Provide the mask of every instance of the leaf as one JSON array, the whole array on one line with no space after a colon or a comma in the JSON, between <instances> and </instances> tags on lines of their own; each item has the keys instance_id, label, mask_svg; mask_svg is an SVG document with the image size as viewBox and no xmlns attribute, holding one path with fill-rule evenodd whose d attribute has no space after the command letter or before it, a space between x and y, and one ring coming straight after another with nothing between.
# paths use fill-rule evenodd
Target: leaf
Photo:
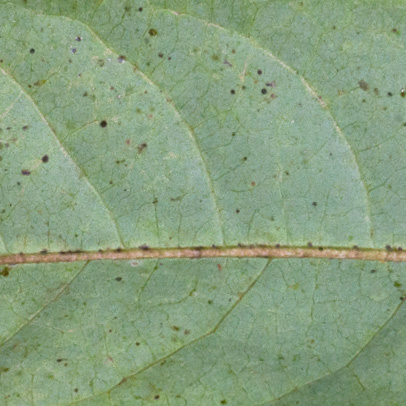
<instances>
[{"instance_id":1,"label":"leaf","mask_svg":"<svg viewBox=\"0 0 406 406\"><path fill-rule=\"evenodd\" d=\"M7 406L22 405L299 405L397 405L405 402L405 267L401 246L406 244L403 134L405 129L403 78L405 21L401 2L316 3L237 0L233 2L104 0L91 2L30 0L1 1L0 6L0 258L0 273L0 395ZM284 259L248 258L250 245L263 246ZM393 259L401 263L368 261L361 259ZM187 259L187 251L196 257L208 255L212 258ZM213 258L229 249L227 258Z\"/></svg>"}]
</instances>

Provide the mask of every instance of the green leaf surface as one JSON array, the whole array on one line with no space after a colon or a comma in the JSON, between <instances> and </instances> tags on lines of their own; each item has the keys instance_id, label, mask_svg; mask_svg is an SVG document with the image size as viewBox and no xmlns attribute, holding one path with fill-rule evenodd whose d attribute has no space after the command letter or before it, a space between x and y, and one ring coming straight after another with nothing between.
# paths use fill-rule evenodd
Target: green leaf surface
<instances>
[{"instance_id":1,"label":"green leaf surface","mask_svg":"<svg viewBox=\"0 0 406 406\"><path fill-rule=\"evenodd\" d=\"M146 245L160 249L203 246L227 247L256 244L294 248L306 246L383 250L406 246L405 116L404 79L406 11L402 1L327 1L211 0L99 0L80 2L73 0L0 1L0 255L77 251L131 250ZM239 258L80 261L10 265L0 267L0 403L8 406L179 405L399 405L405 402L406 362L405 264L323 259Z\"/></svg>"}]
</instances>

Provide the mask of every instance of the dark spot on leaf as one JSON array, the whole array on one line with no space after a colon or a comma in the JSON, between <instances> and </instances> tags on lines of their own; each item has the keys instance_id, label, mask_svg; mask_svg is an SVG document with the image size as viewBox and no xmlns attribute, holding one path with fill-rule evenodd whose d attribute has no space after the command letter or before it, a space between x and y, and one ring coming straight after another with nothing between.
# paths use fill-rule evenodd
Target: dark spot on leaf
<instances>
[{"instance_id":1,"label":"dark spot on leaf","mask_svg":"<svg viewBox=\"0 0 406 406\"><path fill-rule=\"evenodd\" d=\"M324 248L320 246L318 249L320 250L318 251L323 251L324 249Z\"/></svg>"},{"instance_id":2,"label":"dark spot on leaf","mask_svg":"<svg viewBox=\"0 0 406 406\"><path fill-rule=\"evenodd\" d=\"M370 88L369 87L368 83L363 80L360 80L358 83L360 88L365 91L366 91Z\"/></svg>"},{"instance_id":3,"label":"dark spot on leaf","mask_svg":"<svg viewBox=\"0 0 406 406\"><path fill-rule=\"evenodd\" d=\"M236 209L236 213L239 214L240 212L240 210L238 209Z\"/></svg>"},{"instance_id":4,"label":"dark spot on leaf","mask_svg":"<svg viewBox=\"0 0 406 406\"><path fill-rule=\"evenodd\" d=\"M391 246L389 245L387 245L385 246L386 250L391 250Z\"/></svg>"},{"instance_id":5,"label":"dark spot on leaf","mask_svg":"<svg viewBox=\"0 0 406 406\"><path fill-rule=\"evenodd\" d=\"M255 186L256 184L256 182L252 181L251 184L251 186Z\"/></svg>"},{"instance_id":6,"label":"dark spot on leaf","mask_svg":"<svg viewBox=\"0 0 406 406\"><path fill-rule=\"evenodd\" d=\"M29 52L32 54L36 53L35 52L35 49L33 48L31 48Z\"/></svg>"},{"instance_id":7,"label":"dark spot on leaf","mask_svg":"<svg viewBox=\"0 0 406 406\"><path fill-rule=\"evenodd\" d=\"M222 268L221 264L217 264L217 267L220 272L222 269Z\"/></svg>"},{"instance_id":8,"label":"dark spot on leaf","mask_svg":"<svg viewBox=\"0 0 406 406\"><path fill-rule=\"evenodd\" d=\"M208 300L208 304L210 305L214 303L213 302L212 300Z\"/></svg>"},{"instance_id":9,"label":"dark spot on leaf","mask_svg":"<svg viewBox=\"0 0 406 406\"><path fill-rule=\"evenodd\" d=\"M307 245L309 247L313 247L312 243L310 242L308 242Z\"/></svg>"},{"instance_id":10,"label":"dark spot on leaf","mask_svg":"<svg viewBox=\"0 0 406 406\"><path fill-rule=\"evenodd\" d=\"M227 404L227 400L225 399L224 399L219 402L222 404Z\"/></svg>"},{"instance_id":11,"label":"dark spot on leaf","mask_svg":"<svg viewBox=\"0 0 406 406\"><path fill-rule=\"evenodd\" d=\"M88 92L84 92L83 95L83 97L87 97L88 96Z\"/></svg>"},{"instance_id":12,"label":"dark spot on leaf","mask_svg":"<svg viewBox=\"0 0 406 406\"><path fill-rule=\"evenodd\" d=\"M141 8L140 6L138 9L139 12L142 12L143 10L142 6Z\"/></svg>"},{"instance_id":13,"label":"dark spot on leaf","mask_svg":"<svg viewBox=\"0 0 406 406\"><path fill-rule=\"evenodd\" d=\"M371 273L375 273L378 271L375 269L373 269L369 272Z\"/></svg>"},{"instance_id":14,"label":"dark spot on leaf","mask_svg":"<svg viewBox=\"0 0 406 406\"><path fill-rule=\"evenodd\" d=\"M140 155L146 147L147 149L147 144L145 143L140 144L137 148L138 150L138 152Z\"/></svg>"},{"instance_id":15,"label":"dark spot on leaf","mask_svg":"<svg viewBox=\"0 0 406 406\"><path fill-rule=\"evenodd\" d=\"M281 247L280 244L275 244L276 249L277 248L280 248Z\"/></svg>"},{"instance_id":16,"label":"dark spot on leaf","mask_svg":"<svg viewBox=\"0 0 406 406\"><path fill-rule=\"evenodd\" d=\"M100 125L103 129L104 128L107 126L107 121L106 120L102 120L100 123Z\"/></svg>"},{"instance_id":17,"label":"dark spot on leaf","mask_svg":"<svg viewBox=\"0 0 406 406\"><path fill-rule=\"evenodd\" d=\"M243 161L247 161L248 158L247 157L243 157Z\"/></svg>"},{"instance_id":18,"label":"dark spot on leaf","mask_svg":"<svg viewBox=\"0 0 406 406\"><path fill-rule=\"evenodd\" d=\"M77 388L75 388L74 391L76 393L80 390Z\"/></svg>"},{"instance_id":19,"label":"dark spot on leaf","mask_svg":"<svg viewBox=\"0 0 406 406\"><path fill-rule=\"evenodd\" d=\"M258 75L262 75L262 70L260 69L258 69L257 72Z\"/></svg>"},{"instance_id":20,"label":"dark spot on leaf","mask_svg":"<svg viewBox=\"0 0 406 406\"><path fill-rule=\"evenodd\" d=\"M74 55L77 51L77 49L76 48L72 48L71 51Z\"/></svg>"},{"instance_id":21,"label":"dark spot on leaf","mask_svg":"<svg viewBox=\"0 0 406 406\"><path fill-rule=\"evenodd\" d=\"M159 203L158 202L158 199L155 197L152 203L155 204Z\"/></svg>"},{"instance_id":22,"label":"dark spot on leaf","mask_svg":"<svg viewBox=\"0 0 406 406\"><path fill-rule=\"evenodd\" d=\"M390 97L394 95L390 92L389 92L386 94Z\"/></svg>"},{"instance_id":23,"label":"dark spot on leaf","mask_svg":"<svg viewBox=\"0 0 406 406\"><path fill-rule=\"evenodd\" d=\"M44 249L39 252L42 254L47 254L48 250L46 249Z\"/></svg>"},{"instance_id":24,"label":"dark spot on leaf","mask_svg":"<svg viewBox=\"0 0 406 406\"><path fill-rule=\"evenodd\" d=\"M180 327L173 325L171 328L175 331L179 331Z\"/></svg>"},{"instance_id":25,"label":"dark spot on leaf","mask_svg":"<svg viewBox=\"0 0 406 406\"><path fill-rule=\"evenodd\" d=\"M155 399L157 400L161 397L159 395L155 395L154 398Z\"/></svg>"},{"instance_id":26,"label":"dark spot on leaf","mask_svg":"<svg viewBox=\"0 0 406 406\"><path fill-rule=\"evenodd\" d=\"M43 163L47 163L49 160L49 159L48 155L44 155L41 159Z\"/></svg>"},{"instance_id":27,"label":"dark spot on leaf","mask_svg":"<svg viewBox=\"0 0 406 406\"><path fill-rule=\"evenodd\" d=\"M379 94L379 89L378 88L374 88L374 93L377 97Z\"/></svg>"},{"instance_id":28,"label":"dark spot on leaf","mask_svg":"<svg viewBox=\"0 0 406 406\"><path fill-rule=\"evenodd\" d=\"M266 86L274 88L275 86L276 88L276 83L277 82L274 81L266 83Z\"/></svg>"},{"instance_id":29,"label":"dark spot on leaf","mask_svg":"<svg viewBox=\"0 0 406 406\"><path fill-rule=\"evenodd\" d=\"M21 171L22 175L28 176L29 175L30 175L31 172L28 170L23 170Z\"/></svg>"},{"instance_id":30,"label":"dark spot on leaf","mask_svg":"<svg viewBox=\"0 0 406 406\"><path fill-rule=\"evenodd\" d=\"M401 91L400 95L401 93L401 97L405 97L406 96L406 92L404 88L402 88Z\"/></svg>"},{"instance_id":31,"label":"dark spot on leaf","mask_svg":"<svg viewBox=\"0 0 406 406\"><path fill-rule=\"evenodd\" d=\"M358 250L360 248L356 245L354 245L353 248L354 250Z\"/></svg>"},{"instance_id":32,"label":"dark spot on leaf","mask_svg":"<svg viewBox=\"0 0 406 406\"><path fill-rule=\"evenodd\" d=\"M158 57L163 58L163 56L164 56L162 52L160 52L159 54L158 52Z\"/></svg>"},{"instance_id":33,"label":"dark spot on leaf","mask_svg":"<svg viewBox=\"0 0 406 406\"><path fill-rule=\"evenodd\" d=\"M125 61L126 57L122 55L120 55L117 59L119 63L123 63Z\"/></svg>"},{"instance_id":34,"label":"dark spot on leaf","mask_svg":"<svg viewBox=\"0 0 406 406\"><path fill-rule=\"evenodd\" d=\"M138 346L141 344L138 342L135 343L137 347Z\"/></svg>"},{"instance_id":35,"label":"dark spot on leaf","mask_svg":"<svg viewBox=\"0 0 406 406\"><path fill-rule=\"evenodd\" d=\"M192 332L191 331L186 329L184 332L184 335L188 335Z\"/></svg>"},{"instance_id":36,"label":"dark spot on leaf","mask_svg":"<svg viewBox=\"0 0 406 406\"><path fill-rule=\"evenodd\" d=\"M143 250L149 250L150 249L148 245L144 244L145 245L141 245L139 248Z\"/></svg>"},{"instance_id":37,"label":"dark spot on leaf","mask_svg":"<svg viewBox=\"0 0 406 406\"><path fill-rule=\"evenodd\" d=\"M396 281L393 283L393 286L398 288L402 286L402 284L400 282Z\"/></svg>"},{"instance_id":38,"label":"dark spot on leaf","mask_svg":"<svg viewBox=\"0 0 406 406\"><path fill-rule=\"evenodd\" d=\"M79 42L83 39L79 36L78 36L74 39L78 42Z\"/></svg>"},{"instance_id":39,"label":"dark spot on leaf","mask_svg":"<svg viewBox=\"0 0 406 406\"><path fill-rule=\"evenodd\" d=\"M117 252L122 252L122 248L120 247L119 247L114 250Z\"/></svg>"},{"instance_id":40,"label":"dark spot on leaf","mask_svg":"<svg viewBox=\"0 0 406 406\"><path fill-rule=\"evenodd\" d=\"M267 95L267 89L263 88L262 90L261 88L261 93L265 95L266 93Z\"/></svg>"},{"instance_id":41,"label":"dark spot on leaf","mask_svg":"<svg viewBox=\"0 0 406 406\"><path fill-rule=\"evenodd\" d=\"M3 277L8 277L9 275L10 268L6 266L5 266L1 272L0 273Z\"/></svg>"},{"instance_id":42,"label":"dark spot on leaf","mask_svg":"<svg viewBox=\"0 0 406 406\"><path fill-rule=\"evenodd\" d=\"M150 30L149 28L149 32L148 30L150 36L156 36L158 33L156 29L152 28Z\"/></svg>"},{"instance_id":43,"label":"dark spot on leaf","mask_svg":"<svg viewBox=\"0 0 406 406\"><path fill-rule=\"evenodd\" d=\"M315 208L317 206L317 202L312 202L312 204Z\"/></svg>"},{"instance_id":44,"label":"dark spot on leaf","mask_svg":"<svg viewBox=\"0 0 406 406\"><path fill-rule=\"evenodd\" d=\"M232 90L231 88L230 93L234 95L235 94L235 90L233 88Z\"/></svg>"},{"instance_id":45,"label":"dark spot on leaf","mask_svg":"<svg viewBox=\"0 0 406 406\"><path fill-rule=\"evenodd\" d=\"M392 32L396 33L398 31L397 28L393 28L392 31Z\"/></svg>"},{"instance_id":46,"label":"dark spot on leaf","mask_svg":"<svg viewBox=\"0 0 406 406\"><path fill-rule=\"evenodd\" d=\"M122 281L122 277L116 277L115 280L119 282Z\"/></svg>"},{"instance_id":47,"label":"dark spot on leaf","mask_svg":"<svg viewBox=\"0 0 406 406\"><path fill-rule=\"evenodd\" d=\"M402 247L398 247L398 251L403 251Z\"/></svg>"}]
</instances>

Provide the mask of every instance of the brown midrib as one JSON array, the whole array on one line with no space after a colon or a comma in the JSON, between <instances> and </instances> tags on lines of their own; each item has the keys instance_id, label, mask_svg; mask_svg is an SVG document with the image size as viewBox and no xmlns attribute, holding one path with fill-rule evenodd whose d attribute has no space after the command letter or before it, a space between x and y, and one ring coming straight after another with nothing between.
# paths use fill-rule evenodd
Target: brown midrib
<instances>
[{"instance_id":1,"label":"brown midrib","mask_svg":"<svg viewBox=\"0 0 406 406\"><path fill-rule=\"evenodd\" d=\"M308 247L251 245L247 246L238 246L225 247L184 247L162 248L152 248L145 246L129 249L122 249L101 251L49 252L43 251L39 253L24 253L0 255L0 265L31 263L50 263L98 260L126 260L141 259L188 258L192 259L228 257L243 258L315 258L383 261L401 262L406 261L406 252L401 249L377 249L333 247Z\"/></svg>"}]
</instances>

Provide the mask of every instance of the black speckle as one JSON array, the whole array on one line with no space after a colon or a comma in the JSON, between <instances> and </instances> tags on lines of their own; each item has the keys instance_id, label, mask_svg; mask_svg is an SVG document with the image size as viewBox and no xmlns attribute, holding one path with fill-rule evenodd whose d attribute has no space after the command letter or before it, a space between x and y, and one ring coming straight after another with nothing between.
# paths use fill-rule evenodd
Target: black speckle
<instances>
[{"instance_id":1,"label":"black speckle","mask_svg":"<svg viewBox=\"0 0 406 406\"><path fill-rule=\"evenodd\" d=\"M358 250L360 248L356 245L354 245L353 248L354 250Z\"/></svg>"},{"instance_id":2,"label":"black speckle","mask_svg":"<svg viewBox=\"0 0 406 406\"><path fill-rule=\"evenodd\" d=\"M398 251L403 251L402 247L399 246L398 249Z\"/></svg>"},{"instance_id":3,"label":"black speckle","mask_svg":"<svg viewBox=\"0 0 406 406\"><path fill-rule=\"evenodd\" d=\"M317 202L312 202L312 204L315 208L317 206Z\"/></svg>"},{"instance_id":4,"label":"black speckle","mask_svg":"<svg viewBox=\"0 0 406 406\"><path fill-rule=\"evenodd\" d=\"M77 388L75 388L74 391L76 393L80 390Z\"/></svg>"},{"instance_id":5,"label":"black speckle","mask_svg":"<svg viewBox=\"0 0 406 406\"><path fill-rule=\"evenodd\" d=\"M100 123L100 125L103 129L104 128L107 126L107 121L106 120L102 120Z\"/></svg>"},{"instance_id":6,"label":"black speckle","mask_svg":"<svg viewBox=\"0 0 406 406\"><path fill-rule=\"evenodd\" d=\"M389 245L387 245L385 246L386 250L391 250L391 246Z\"/></svg>"},{"instance_id":7,"label":"black speckle","mask_svg":"<svg viewBox=\"0 0 406 406\"><path fill-rule=\"evenodd\" d=\"M239 214L240 212L240 210L238 209L236 209L236 213Z\"/></svg>"},{"instance_id":8,"label":"black speckle","mask_svg":"<svg viewBox=\"0 0 406 406\"><path fill-rule=\"evenodd\" d=\"M35 52L35 49L33 48L31 48L29 52L32 54L36 53Z\"/></svg>"},{"instance_id":9,"label":"black speckle","mask_svg":"<svg viewBox=\"0 0 406 406\"><path fill-rule=\"evenodd\" d=\"M122 281L122 277L116 277L115 280L119 282Z\"/></svg>"},{"instance_id":10,"label":"black speckle","mask_svg":"<svg viewBox=\"0 0 406 406\"><path fill-rule=\"evenodd\" d=\"M324 248L320 246L318 249L320 250L318 251L323 251L324 249Z\"/></svg>"},{"instance_id":11,"label":"black speckle","mask_svg":"<svg viewBox=\"0 0 406 406\"><path fill-rule=\"evenodd\" d=\"M312 243L310 242L308 242L307 245L309 248L313 247Z\"/></svg>"},{"instance_id":12,"label":"black speckle","mask_svg":"<svg viewBox=\"0 0 406 406\"><path fill-rule=\"evenodd\" d=\"M21 171L22 175L23 175L27 176L31 174L32 173L28 170L23 170Z\"/></svg>"},{"instance_id":13,"label":"black speckle","mask_svg":"<svg viewBox=\"0 0 406 406\"><path fill-rule=\"evenodd\" d=\"M225 404L227 404L227 400L225 399L221 400L220 403L224 405Z\"/></svg>"},{"instance_id":14,"label":"black speckle","mask_svg":"<svg viewBox=\"0 0 406 406\"><path fill-rule=\"evenodd\" d=\"M234 95L235 94L235 90L233 88L232 90L231 88L230 93Z\"/></svg>"},{"instance_id":15,"label":"black speckle","mask_svg":"<svg viewBox=\"0 0 406 406\"><path fill-rule=\"evenodd\" d=\"M258 75L262 75L262 70L260 69L258 69L257 72Z\"/></svg>"},{"instance_id":16,"label":"black speckle","mask_svg":"<svg viewBox=\"0 0 406 406\"><path fill-rule=\"evenodd\" d=\"M398 31L397 28L393 28L392 31L392 32L396 33Z\"/></svg>"},{"instance_id":17,"label":"black speckle","mask_svg":"<svg viewBox=\"0 0 406 406\"><path fill-rule=\"evenodd\" d=\"M77 49L76 48L72 48L71 51L74 55L77 51Z\"/></svg>"},{"instance_id":18,"label":"black speckle","mask_svg":"<svg viewBox=\"0 0 406 406\"><path fill-rule=\"evenodd\" d=\"M279 244L275 244L275 245L276 248L280 248L282 246Z\"/></svg>"},{"instance_id":19,"label":"black speckle","mask_svg":"<svg viewBox=\"0 0 406 406\"><path fill-rule=\"evenodd\" d=\"M142 6L141 8L140 6L138 9L139 12L142 12L143 10Z\"/></svg>"},{"instance_id":20,"label":"black speckle","mask_svg":"<svg viewBox=\"0 0 406 406\"><path fill-rule=\"evenodd\" d=\"M386 94L390 97L394 95L390 92L389 92Z\"/></svg>"},{"instance_id":21,"label":"black speckle","mask_svg":"<svg viewBox=\"0 0 406 406\"><path fill-rule=\"evenodd\" d=\"M158 53L158 55L160 58L164 58L162 57L164 56L162 52Z\"/></svg>"},{"instance_id":22,"label":"black speckle","mask_svg":"<svg viewBox=\"0 0 406 406\"><path fill-rule=\"evenodd\" d=\"M123 63L125 61L126 57L122 55L120 55L117 59L119 63Z\"/></svg>"},{"instance_id":23,"label":"black speckle","mask_svg":"<svg viewBox=\"0 0 406 406\"><path fill-rule=\"evenodd\" d=\"M375 273L378 271L375 269L373 269L369 272L371 273Z\"/></svg>"},{"instance_id":24,"label":"black speckle","mask_svg":"<svg viewBox=\"0 0 406 406\"><path fill-rule=\"evenodd\" d=\"M369 88L369 86L367 82L363 80L360 80L358 83L360 88L365 91L367 91Z\"/></svg>"},{"instance_id":25,"label":"black speckle","mask_svg":"<svg viewBox=\"0 0 406 406\"><path fill-rule=\"evenodd\" d=\"M44 155L41 159L43 163L47 163L49 160L49 159L48 155Z\"/></svg>"},{"instance_id":26,"label":"black speckle","mask_svg":"<svg viewBox=\"0 0 406 406\"><path fill-rule=\"evenodd\" d=\"M135 343L137 347L138 346L141 344L138 342Z\"/></svg>"},{"instance_id":27,"label":"black speckle","mask_svg":"<svg viewBox=\"0 0 406 406\"><path fill-rule=\"evenodd\" d=\"M2 275L4 277L10 276L9 275L10 268L6 266L5 266L1 272L0 271L0 275Z\"/></svg>"},{"instance_id":28,"label":"black speckle","mask_svg":"<svg viewBox=\"0 0 406 406\"><path fill-rule=\"evenodd\" d=\"M84 92L83 95L83 97L87 97L88 96L88 92Z\"/></svg>"},{"instance_id":29,"label":"black speckle","mask_svg":"<svg viewBox=\"0 0 406 406\"><path fill-rule=\"evenodd\" d=\"M139 153L141 154L145 148L147 148L148 145L145 143L140 144L137 148L138 150L138 154Z\"/></svg>"},{"instance_id":30,"label":"black speckle","mask_svg":"<svg viewBox=\"0 0 406 406\"><path fill-rule=\"evenodd\" d=\"M78 36L74 39L78 42L79 42L83 39L79 36Z\"/></svg>"},{"instance_id":31,"label":"black speckle","mask_svg":"<svg viewBox=\"0 0 406 406\"><path fill-rule=\"evenodd\" d=\"M152 28L150 28L148 32L150 36L156 36L158 33L156 29Z\"/></svg>"},{"instance_id":32,"label":"black speckle","mask_svg":"<svg viewBox=\"0 0 406 406\"><path fill-rule=\"evenodd\" d=\"M265 95L266 93L267 95L267 89L263 88L262 90L261 88L261 93Z\"/></svg>"},{"instance_id":33,"label":"black speckle","mask_svg":"<svg viewBox=\"0 0 406 406\"><path fill-rule=\"evenodd\" d=\"M28 125L26 125L22 127L22 130L26 131L28 129Z\"/></svg>"},{"instance_id":34,"label":"black speckle","mask_svg":"<svg viewBox=\"0 0 406 406\"><path fill-rule=\"evenodd\" d=\"M46 249L44 249L39 252L42 254L47 254L48 250Z\"/></svg>"},{"instance_id":35,"label":"black speckle","mask_svg":"<svg viewBox=\"0 0 406 406\"><path fill-rule=\"evenodd\" d=\"M161 397L159 395L155 395L154 398L155 399L157 400Z\"/></svg>"},{"instance_id":36,"label":"black speckle","mask_svg":"<svg viewBox=\"0 0 406 406\"><path fill-rule=\"evenodd\" d=\"M149 246L145 244L143 246L142 244L139 248L143 250L149 250Z\"/></svg>"}]
</instances>

